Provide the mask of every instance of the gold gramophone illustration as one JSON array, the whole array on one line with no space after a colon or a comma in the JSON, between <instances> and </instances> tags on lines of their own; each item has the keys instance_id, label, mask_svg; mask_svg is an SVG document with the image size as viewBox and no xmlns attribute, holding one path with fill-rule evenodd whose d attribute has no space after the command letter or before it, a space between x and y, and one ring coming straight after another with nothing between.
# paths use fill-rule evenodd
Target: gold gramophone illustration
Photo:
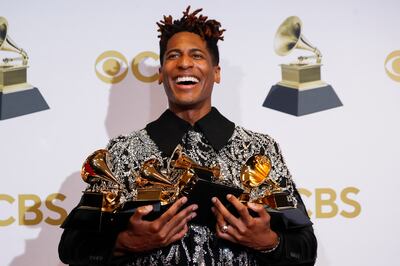
<instances>
[{"instance_id":1,"label":"gold gramophone illustration","mask_svg":"<svg viewBox=\"0 0 400 266\"><path fill-rule=\"evenodd\" d=\"M319 49L312 45L305 37L302 32L303 28L301 20L295 16L290 16L279 27L275 35L274 42L274 49L277 54L281 56L285 56L297 49L309 51L313 54L309 56L299 56L295 62L287 64L281 64L282 80L272 87L262 106L294 115L299 116L337 107L343 105L330 84L328 84L321 80L321 63L322 55Z\"/></svg>"},{"instance_id":2,"label":"gold gramophone illustration","mask_svg":"<svg viewBox=\"0 0 400 266\"><path fill-rule=\"evenodd\" d=\"M19 57L6 57L2 58L2 63L0 63L0 120L6 119L48 109L49 107L37 88L29 84L27 81L28 55L23 49L18 47L8 34L8 22L4 17L0 17L0 51L4 51L8 53L17 53Z\"/></svg>"}]
</instances>

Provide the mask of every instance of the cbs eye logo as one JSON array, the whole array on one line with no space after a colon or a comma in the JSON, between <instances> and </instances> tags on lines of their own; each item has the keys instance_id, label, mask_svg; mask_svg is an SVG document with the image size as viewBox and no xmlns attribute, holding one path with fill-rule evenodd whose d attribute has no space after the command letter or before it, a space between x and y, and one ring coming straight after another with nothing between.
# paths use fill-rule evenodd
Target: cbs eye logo
<instances>
[{"instance_id":1,"label":"cbs eye logo","mask_svg":"<svg viewBox=\"0 0 400 266\"><path fill-rule=\"evenodd\" d=\"M388 55L385 61L385 70L387 74L391 79L395 81L400 82L400 50L395 50L397 51L394 51Z\"/></svg>"},{"instance_id":2,"label":"cbs eye logo","mask_svg":"<svg viewBox=\"0 0 400 266\"><path fill-rule=\"evenodd\" d=\"M114 84L121 82L126 76L128 72L128 68L129 64L125 57L117 51L109 50L111 51L106 51L99 55L95 62L95 68L96 76L105 83ZM149 51L144 51L135 56L132 61L131 66L131 70L133 75L139 80L146 83L150 83L155 82L158 78L158 72L151 75L143 74L140 66L145 60L149 58L154 60L154 62L157 62L159 58L159 55L153 52Z\"/></svg>"}]
</instances>

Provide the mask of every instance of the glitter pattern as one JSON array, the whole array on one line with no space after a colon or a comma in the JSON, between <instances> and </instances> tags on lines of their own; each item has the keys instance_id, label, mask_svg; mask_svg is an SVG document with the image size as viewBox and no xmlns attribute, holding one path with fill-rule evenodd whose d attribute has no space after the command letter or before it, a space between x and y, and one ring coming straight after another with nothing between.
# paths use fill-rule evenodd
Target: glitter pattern
<instances>
[{"instance_id":1,"label":"glitter pattern","mask_svg":"<svg viewBox=\"0 0 400 266\"><path fill-rule=\"evenodd\" d=\"M277 182L285 191L289 192L288 199L296 205L297 201L293 194L293 185L291 176L282 157L279 147L275 141L267 135L253 132L236 125L236 127L233 134L226 145L220 151L215 151L203 134L192 129L183 136L181 144L185 153L198 164L208 167L219 163L221 170L221 177L213 182L235 187L243 188L239 178L241 168L252 155L263 152L270 158L272 166L269 177ZM244 247L239 247L217 238L209 227L190 224L188 233L179 241L170 246L137 256L132 255L124 265L227 265L258 265L254 251ZM159 160L166 169L168 158L163 158L157 146L150 138L145 129L124 136L120 136L111 140L108 146L111 156L112 171L123 185L122 201L134 200L136 198L135 177L144 161L154 157ZM267 188L262 185L251 193L250 198L256 198L262 195ZM101 186L112 185L105 182ZM95 187L88 187L92 191Z\"/></svg>"}]
</instances>

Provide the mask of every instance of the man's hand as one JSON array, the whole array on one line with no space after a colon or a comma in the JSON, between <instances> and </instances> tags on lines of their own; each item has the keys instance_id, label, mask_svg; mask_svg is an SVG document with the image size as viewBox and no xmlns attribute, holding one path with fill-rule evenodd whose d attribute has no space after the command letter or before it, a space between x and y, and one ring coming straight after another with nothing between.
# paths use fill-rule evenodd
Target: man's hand
<instances>
[{"instance_id":1,"label":"man's hand","mask_svg":"<svg viewBox=\"0 0 400 266\"><path fill-rule=\"evenodd\" d=\"M152 205L139 207L130 218L127 230L120 232L117 238L114 253L115 256L122 255L128 252L142 252L166 246L182 238L188 230L188 226L187 223L196 216L195 210L199 207L195 204L191 205L180 211L179 210L187 201L185 196L178 200L164 213L157 219L153 221L148 221L141 219L152 211Z\"/></svg>"},{"instance_id":2,"label":"man's hand","mask_svg":"<svg viewBox=\"0 0 400 266\"><path fill-rule=\"evenodd\" d=\"M256 250L266 250L274 247L278 242L278 236L270 227L270 216L261 204L247 203L248 208L238 200L235 196L228 194L227 199L236 209L241 217L236 217L228 211L222 203L215 196L212 200L214 206L212 210L217 219L216 230L217 237L252 248ZM253 217L249 214L248 207L257 213L259 217Z\"/></svg>"}]
</instances>

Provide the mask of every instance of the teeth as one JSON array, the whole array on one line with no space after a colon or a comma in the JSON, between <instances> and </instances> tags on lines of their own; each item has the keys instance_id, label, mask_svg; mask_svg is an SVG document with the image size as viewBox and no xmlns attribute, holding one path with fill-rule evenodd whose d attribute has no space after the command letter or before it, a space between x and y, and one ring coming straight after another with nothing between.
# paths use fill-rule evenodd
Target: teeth
<instances>
[{"instance_id":1,"label":"teeth","mask_svg":"<svg viewBox=\"0 0 400 266\"><path fill-rule=\"evenodd\" d=\"M176 80L177 83L184 82L191 82L198 83L199 81L196 77L190 76L185 76L181 77L177 77Z\"/></svg>"}]
</instances>

